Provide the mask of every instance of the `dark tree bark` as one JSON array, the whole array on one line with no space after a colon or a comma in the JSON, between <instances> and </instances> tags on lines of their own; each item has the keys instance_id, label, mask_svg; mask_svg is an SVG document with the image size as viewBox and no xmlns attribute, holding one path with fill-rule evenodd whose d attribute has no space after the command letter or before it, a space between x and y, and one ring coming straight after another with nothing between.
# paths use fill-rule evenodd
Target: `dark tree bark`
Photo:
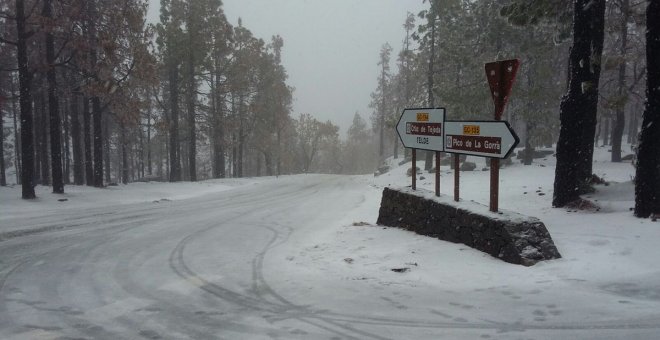
<instances>
[{"instance_id":1,"label":"dark tree bark","mask_svg":"<svg viewBox=\"0 0 660 340\"><path fill-rule=\"evenodd\" d=\"M532 146L530 140L532 139L530 138L532 131L532 129L529 122L525 122L525 147L523 153L523 164L528 166L532 165L533 161L534 147Z\"/></svg>"},{"instance_id":2,"label":"dark tree bark","mask_svg":"<svg viewBox=\"0 0 660 340\"><path fill-rule=\"evenodd\" d=\"M74 185L84 185L84 165L82 141L79 114L79 94L74 94L71 99L71 131L73 155L73 167Z\"/></svg>"},{"instance_id":3,"label":"dark tree bark","mask_svg":"<svg viewBox=\"0 0 660 340\"><path fill-rule=\"evenodd\" d=\"M213 89L214 95L214 113L211 119L213 142L213 178L226 178L225 169L226 166L225 161L224 136L224 126L223 128L224 112L222 102L225 99L217 93L221 86L219 70L220 71L219 60L215 60L215 64L216 73L214 77L215 84Z\"/></svg>"},{"instance_id":4,"label":"dark tree bark","mask_svg":"<svg viewBox=\"0 0 660 340\"><path fill-rule=\"evenodd\" d=\"M431 18L429 23L431 26L431 37L430 41L431 45L430 47L431 51L429 59L429 68L427 76L428 78L427 90L428 92L427 104L429 108L433 108L435 104L434 101L434 95L433 91L434 83L434 74L435 72L434 67L435 57L436 23L437 13L434 5L436 1L431 1ZM433 152L427 151L425 153L425 170L429 170L432 168L433 158Z\"/></svg>"},{"instance_id":5,"label":"dark tree bark","mask_svg":"<svg viewBox=\"0 0 660 340\"><path fill-rule=\"evenodd\" d=\"M245 135L242 124L241 122L241 126L239 129L238 151L237 168L237 177L239 178L243 178L244 159L245 147Z\"/></svg>"},{"instance_id":6,"label":"dark tree bark","mask_svg":"<svg viewBox=\"0 0 660 340\"><path fill-rule=\"evenodd\" d=\"M5 138L4 133L4 119L2 113L2 108L6 100L0 92L0 186L7 186L5 170L4 151L4 142Z\"/></svg>"},{"instance_id":7,"label":"dark tree bark","mask_svg":"<svg viewBox=\"0 0 660 340\"><path fill-rule=\"evenodd\" d=\"M103 171L105 178L106 183L111 183L111 173L110 150L111 127L108 115L103 115L101 119L102 121L102 132L103 140L102 138L103 158Z\"/></svg>"},{"instance_id":8,"label":"dark tree bark","mask_svg":"<svg viewBox=\"0 0 660 340\"><path fill-rule=\"evenodd\" d=\"M31 80L32 76L29 70L27 50L27 41L26 22L24 4L24 0L16 0L15 4L16 8L17 42L17 58L19 77L20 105L21 111L21 150L22 166L21 170L22 196L23 199L32 199L36 198L34 187L34 161L33 122L31 88Z\"/></svg>"},{"instance_id":9,"label":"dark tree bark","mask_svg":"<svg viewBox=\"0 0 660 340\"><path fill-rule=\"evenodd\" d=\"M169 130L170 138L170 148L169 152L170 156L170 174L169 178L170 182L176 182L181 181L181 172L179 156L179 137L178 133L179 107L179 80L178 67L171 60L168 66L169 76L169 88L170 110Z\"/></svg>"},{"instance_id":10,"label":"dark tree bark","mask_svg":"<svg viewBox=\"0 0 660 340\"><path fill-rule=\"evenodd\" d=\"M189 150L188 159L190 181L194 182L197 181L196 164L196 132L195 101L197 89L195 81L195 57L193 45L190 44L187 56L187 70L186 70L188 93L186 102L188 114L189 144ZM192 30L189 28L189 42L192 42Z\"/></svg>"},{"instance_id":11,"label":"dark tree bark","mask_svg":"<svg viewBox=\"0 0 660 340\"><path fill-rule=\"evenodd\" d=\"M129 181L129 169L127 153L126 144L127 146L126 133L126 129L124 125L120 123L120 136L121 142L120 140L121 150L121 178L122 184L127 184Z\"/></svg>"},{"instance_id":12,"label":"dark tree bark","mask_svg":"<svg viewBox=\"0 0 660 340\"><path fill-rule=\"evenodd\" d=\"M57 94L57 87L55 63L54 38L52 32L46 32L46 63L48 68L47 72L49 117L50 127L50 149L52 177L52 187L53 193L63 194L64 190L62 162L62 149L60 136L61 130L61 123L59 113L59 102ZM52 18L52 0L44 0L42 15L46 18Z\"/></svg>"},{"instance_id":13,"label":"dark tree bark","mask_svg":"<svg viewBox=\"0 0 660 340\"><path fill-rule=\"evenodd\" d=\"M92 141L91 130L91 112L89 108L89 98L85 97L83 99L83 114L84 148L84 156L85 178L85 182L87 186L94 186L94 175L92 153L92 146L91 139Z\"/></svg>"},{"instance_id":14,"label":"dark tree bark","mask_svg":"<svg viewBox=\"0 0 660 340\"><path fill-rule=\"evenodd\" d=\"M579 195L588 191L590 187L592 168L594 140L597 120L598 88L600 75L602 49L604 34L604 22L605 0L574 0L573 44L569 58L570 68L568 93L561 99L560 114L561 126L559 140L557 144L557 164L555 174L553 206L562 207L571 202L579 199Z\"/></svg>"},{"instance_id":15,"label":"dark tree bark","mask_svg":"<svg viewBox=\"0 0 660 340\"><path fill-rule=\"evenodd\" d=\"M93 139L91 140L93 151L93 165L92 182L94 186L99 188L103 186L103 125L100 99L96 93L91 98L91 111ZM94 81L100 81L98 73L98 54L99 42L96 22L98 15L95 1L88 1L88 33L90 46L89 59L89 64L92 71L92 77Z\"/></svg>"},{"instance_id":16,"label":"dark tree bark","mask_svg":"<svg viewBox=\"0 0 660 340\"><path fill-rule=\"evenodd\" d=\"M151 130L152 124L151 120L152 110L152 105L151 100L150 98L148 102L147 119L147 138L146 142L147 156L147 171L148 175L152 176L152 164L151 141Z\"/></svg>"},{"instance_id":17,"label":"dark tree bark","mask_svg":"<svg viewBox=\"0 0 660 340\"><path fill-rule=\"evenodd\" d=\"M618 83L618 92L619 102L616 108L616 113L615 118L612 124L612 134L611 138L612 144L611 162L621 162L621 147L624 129L625 127L625 107L627 100L623 99L627 98L626 77L626 60L628 37L628 23L630 15L630 4L629 0L623 0L621 10L622 19L621 26L621 44L620 48L621 60L621 65L619 66Z\"/></svg>"},{"instance_id":18,"label":"dark tree bark","mask_svg":"<svg viewBox=\"0 0 660 340\"><path fill-rule=\"evenodd\" d=\"M379 117L379 162L378 166L380 166L380 162L383 162L385 159L385 145L384 136L385 126L386 104L386 71L387 64L381 60L382 64L381 73L381 101Z\"/></svg>"},{"instance_id":19,"label":"dark tree bark","mask_svg":"<svg viewBox=\"0 0 660 340\"><path fill-rule=\"evenodd\" d=\"M49 131L48 127L49 123L46 112L47 108L46 104L47 100L47 94L43 92L43 88L42 86L38 100L38 110L37 128L39 132L36 136L38 150L37 153L39 156L38 164L40 165L41 175L40 177L41 181L40 185L50 185L50 168L48 146L48 135Z\"/></svg>"},{"instance_id":20,"label":"dark tree bark","mask_svg":"<svg viewBox=\"0 0 660 340\"><path fill-rule=\"evenodd\" d=\"M273 168L274 168L273 161L272 153L270 152L264 152L264 157L266 173L266 176L272 176L274 171Z\"/></svg>"},{"instance_id":21,"label":"dark tree bark","mask_svg":"<svg viewBox=\"0 0 660 340\"><path fill-rule=\"evenodd\" d=\"M638 112L642 110L639 107L639 105L636 105L634 110L631 113L629 128L628 135L628 142L632 144L637 142L638 128Z\"/></svg>"},{"instance_id":22,"label":"dark tree bark","mask_svg":"<svg viewBox=\"0 0 660 340\"><path fill-rule=\"evenodd\" d=\"M94 155L93 153L94 172L93 176L94 180L93 182L95 187L100 188L104 186L103 173L104 168L103 163L103 129L101 108L99 96L92 97L92 102L93 134L94 134L93 145Z\"/></svg>"},{"instance_id":23,"label":"dark tree bark","mask_svg":"<svg viewBox=\"0 0 660 340\"><path fill-rule=\"evenodd\" d=\"M16 178L17 182L16 183L20 185L22 183L21 178L22 171L21 168L21 145L19 137L19 131L17 121L18 113L17 102L15 98L16 94L14 77L11 77L11 93L13 98L12 101L13 121L14 135L14 140L15 144L14 153L15 162Z\"/></svg>"},{"instance_id":24,"label":"dark tree bark","mask_svg":"<svg viewBox=\"0 0 660 340\"><path fill-rule=\"evenodd\" d=\"M239 177L237 173L238 162L237 159L237 140L235 132L232 136L232 157L231 161L232 169L232 177L235 178Z\"/></svg>"},{"instance_id":25,"label":"dark tree bark","mask_svg":"<svg viewBox=\"0 0 660 340\"><path fill-rule=\"evenodd\" d=\"M70 139L70 124L69 113L60 115L63 119L62 123L63 125L62 137L64 142L62 155L63 173L63 182L65 186L70 185L71 157L70 148L71 150ZM68 101L61 101L61 107L67 107Z\"/></svg>"},{"instance_id":26,"label":"dark tree bark","mask_svg":"<svg viewBox=\"0 0 660 340\"><path fill-rule=\"evenodd\" d=\"M236 177L241 178L243 177L244 153L245 142L244 119L245 113L244 115L243 107L244 99L242 93L239 97L239 117L238 140L238 146L236 164ZM308 167L306 171L310 171Z\"/></svg>"},{"instance_id":27,"label":"dark tree bark","mask_svg":"<svg viewBox=\"0 0 660 340\"><path fill-rule=\"evenodd\" d=\"M634 212L635 216L644 218L654 214L660 214L660 143L657 142L660 138L660 2L653 0L649 0L646 15L647 22L646 41L647 73L647 97L640 136L637 158L637 166L635 182L635 207Z\"/></svg>"}]
</instances>

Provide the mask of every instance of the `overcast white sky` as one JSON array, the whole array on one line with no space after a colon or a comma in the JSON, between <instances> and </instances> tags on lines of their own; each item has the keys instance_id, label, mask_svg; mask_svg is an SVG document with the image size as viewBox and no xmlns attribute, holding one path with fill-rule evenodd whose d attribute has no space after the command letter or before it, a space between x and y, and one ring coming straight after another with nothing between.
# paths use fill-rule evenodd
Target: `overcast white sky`
<instances>
[{"instance_id":1,"label":"overcast white sky","mask_svg":"<svg viewBox=\"0 0 660 340\"><path fill-rule=\"evenodd\" d=\"M243 21L243 25L252 31L255 36L268 41L272 35L279 34L284 38L283 63L289 74L289 85L295 87L293 116L297 116L301 113L309 113L323 120L331 120L340 127L343 136L351 123L354 113L358 110L366 121L372 112L369 108L370 94L377 86L379 50L386 41L394 48L394 57L401 48L404 35L403 25L408 11L416 14L428 5L420 0L223 0L225 12L231 24L236 25L240 16ZM150 0L149 21L158 22L159 0Z\"/></svg>"}]
</instances>

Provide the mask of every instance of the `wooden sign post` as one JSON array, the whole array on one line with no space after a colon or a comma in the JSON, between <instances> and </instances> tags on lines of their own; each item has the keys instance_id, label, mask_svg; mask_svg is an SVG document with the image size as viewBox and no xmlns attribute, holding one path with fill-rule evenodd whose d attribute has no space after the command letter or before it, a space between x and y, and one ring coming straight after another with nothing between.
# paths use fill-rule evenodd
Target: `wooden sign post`
<instances>
[{"instance_id":1,"label":"wooden sign post","mask_svg":"<svg viewBox=\"0 0 660 340\"><path fill-rule=\"evenodd\" d=\"M495 120L500 121L505 107L520 64L518 59L499 61L485 64L485 69L495 107ZM490 211L494 212L498 212L499 190L499 173L500 163L498 158L491 158L490 200Z\"/></svg>"}]
</instances>

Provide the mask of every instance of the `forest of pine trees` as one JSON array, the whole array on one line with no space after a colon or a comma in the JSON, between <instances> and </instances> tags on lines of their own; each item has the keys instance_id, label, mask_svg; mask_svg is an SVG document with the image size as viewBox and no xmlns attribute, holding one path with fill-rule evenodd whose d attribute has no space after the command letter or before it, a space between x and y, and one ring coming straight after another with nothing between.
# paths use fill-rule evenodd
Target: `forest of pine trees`
<instances>
[{"instance_id":1,"label":"forest of pine trees","mask_svg":"<svg viewBox=\"0 0 660 340\"><path fill-rule=\"evenodd\" d=\"M403 47L398 55L396 73L384 68L372 97L372 123L375 132L397 120L403 107L446 107L449 119L491 119L492 108L483 68L484 62L517 58L523 62L505 117L521 135L525 149L523 160L529 166L534 148L557 146L557 169L553 205L559 207L579 199L579 195L592 190L592 161L594 146L604 146L611 150L611 162L621 162L625 154L629 160L635 149L622 149L625 143L637 145L645 105L648 113L653 94L653 85L647 85L650 90L648 103L644 81L647 75L646 59L653 60L652 54L645 53L647 46L647 24L655 4L644 0L574 1L522 0L446 1L428 0L428 9L415 16L409 14L403 25ZM398 138L393 130L385 128L386 134L377 134L379 150L394 150L381 158L397 154ZM660 212L660 195L647 193L654 201L644 215ZM651 178L660 178L657 161L653 160L649 172ZM384 46L379 65L390 55ZM432 168L431 154L427 153L426 169ZM660 187L652 181L653 185L648 191L657 193ZM417 43L413 49L409 43L411 38ZM648 72L651 81L653 71L649 65ZM652 118L645 112L645 119Z\"/></svg>"},{"instance_id":2,"label":"forest of pine trees","mask_svg":"<svg viewBox=\"0 0 660 340\"><path fill-rule=\"evenodd\" d=\"M0 2L0 19L3 29L0 33L0 102L3 142L0 166L17 177L11 181L23 185L23 198L35 198L35 185L51 185L54 193L62 193L66 184L102 186L143 180L194 181L199 179L287 174L311 171L340 172L338 128L329 122L320 122L308 114L292 117L293 88L287 84L287 73L280 59L285 40L276 34L268 42L257 38L239 22L235 28L226 20L220 0L161 0L160 22L154 25L146 23L147 0L101 1L4 0ZM8 184L3 170L2 185Z\"/></svg>"},{"instance_id":3,"label":"forest of pine trees","mask_svg":"<svg viewBox=\"0 0 660 340\"><path fill-rule=\"evenodd\" d=\"M277 34L266 40L257 38L240 21L233 27L225 17L221 0L160 0L160 21L150 25L146 21L147 0L103 1L1 0L0 5L0 128L2 135L0 185L14 182L23 186L23 198L34 198L34 185L49 185L58 194L69 184L99 186L145 180L190 181L212 178L276 175L308 172L371 173L388 157L408 156L399 143L394 128L403 107L445 106L449 119L489 119L492 109L483 69L484 62L518 57L522 64L505 117L522 138L527 156L537 147L557 147L558 162L554 206L562 206L590 190L592 153L595 146L611 147L613 163L635 152L622 146L637 143L642 120L652 120L656 104L652 68L646 60L657 53L645 24L658 13L653 1L639 0L517 0L423 0L429 8L421 13L402 14L401 50L394 51L386 41L373 63L380 69L371 98L371 117L356 113L343 141L338 127L331 122L318 121L311 113L292 113L294 90L289 84L281 56L287 40Z\"/></svg>"}]
</instances>

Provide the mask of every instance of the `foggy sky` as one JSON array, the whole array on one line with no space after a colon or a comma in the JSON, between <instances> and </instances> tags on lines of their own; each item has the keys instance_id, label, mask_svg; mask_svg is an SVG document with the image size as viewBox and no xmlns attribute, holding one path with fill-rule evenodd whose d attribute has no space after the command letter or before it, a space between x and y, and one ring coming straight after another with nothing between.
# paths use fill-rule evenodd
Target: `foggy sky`
<instances>
[{"instance_id":1,"label":"foggy sky","mask_svg":"<svg viewBox=\"0 0 660 340\"><path fill-rule=\"evenodd\" d=\"M381 46L387 42L393 47L392 71L396 71L395 61L405 33L402 27L408 11L415 14L429 6L420 0L223 0L223 7L230 23L236 27L240 16L245 27L251 30L256 37L269 41L272 35L279 34L284 38L282 61L289 74L288 85L295 87L293 114L294 119L301 113L309 113L321 120L331 120L341 128L341 135L345 135L357 110L367 122L373 110L369 109L370 93L376 88L379 69L377 65ZM158 22L159 0L150 0L149 22Z\"/></svg>"}]
</instances>

